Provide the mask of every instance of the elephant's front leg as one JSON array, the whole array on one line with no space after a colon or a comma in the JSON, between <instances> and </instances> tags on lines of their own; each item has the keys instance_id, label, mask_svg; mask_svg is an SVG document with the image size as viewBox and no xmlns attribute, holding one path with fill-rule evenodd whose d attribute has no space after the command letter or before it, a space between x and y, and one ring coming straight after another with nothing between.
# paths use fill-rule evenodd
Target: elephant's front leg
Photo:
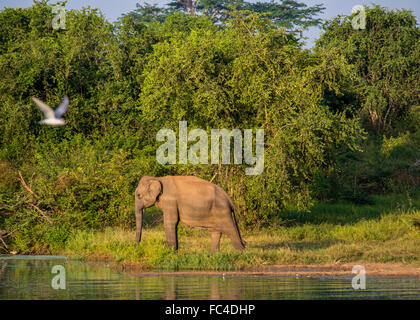
<instances>
[{"instance_id":1,"label":"elephant's front leg","mask_svg":"<svg viewBox=\"0 0 420 320\"><path fill-rule=\"evenodd\" d=\"M169 246L172 246L175 251L176 249L177 251L178 247L177 228L179 220L178 213L176 209L171 209L173 210L165 210L164 213L164 227L167 241Z\"/></svg>"},{"instance_id":2,"label":"elephant's front leg","mask_svg":"<svg viewBox=\"0 0 420 320\"><path fill-rule=\"evenodd\" d=\"M222 233L218 231L212 231L211 236L212 239L211 244L211 251L214 252L219 251L220 247L220 240Z\"/></svg>"}]
</instances>

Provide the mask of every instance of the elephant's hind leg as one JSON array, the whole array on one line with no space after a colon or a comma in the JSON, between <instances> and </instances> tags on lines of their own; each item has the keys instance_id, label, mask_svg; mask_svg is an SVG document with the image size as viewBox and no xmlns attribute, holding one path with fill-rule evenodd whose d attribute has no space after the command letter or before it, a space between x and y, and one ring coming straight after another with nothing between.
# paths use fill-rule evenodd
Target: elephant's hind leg
<instances>
[{"instance_id":1,"label":"elephant's hind leg","mask_svg":"<svg viewBox=\"0 0 420 320\"><path fill-rule=\"evenodd\" d=\"M235 249L239 250L241 251L245 249L245 247L242 241L238 230L236 225L233 220L231 214L230 210L225 216L229 217L228 221L224 220L220 226L220 229L222 233L223 233L230 238Z\"/></svg>"},{"instance_id":2,"label":"elephant's hind leg","mask_svg":"<svg viewBox=\"0 0 420 320\"><path fill-rule=\"evenodd\" d=\"M218 231L213 231L211 234L212 239L211 244L211 251L214 252L219 251L220 247L220 240L222 233Z\"/></svg>"}]
</instances>

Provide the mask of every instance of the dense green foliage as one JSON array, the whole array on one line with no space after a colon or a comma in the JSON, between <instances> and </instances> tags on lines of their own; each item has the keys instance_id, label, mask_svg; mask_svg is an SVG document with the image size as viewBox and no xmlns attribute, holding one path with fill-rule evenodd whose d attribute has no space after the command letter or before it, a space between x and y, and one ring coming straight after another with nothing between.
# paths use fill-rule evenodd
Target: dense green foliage
<instances>
[{"instance_id":1,"label":"dense green foliage","mask_svg":"<svg viewBox=\"0 0 420 320\"><path fill-rule=\"evenodd\" d=\"M368 140L362 145L363 153L349 152L341 155L338 160L338 169L341 189L350 200L366 201L369 193L391 192L404 193L419 186L420 124L420 30L412 13L406 10L393 11L377 6L366 8L366 30L354 30L350 22L355 16L339 17L327 22L324 26L325 31L317 42L315 52L335 52L331 57L331 64L338 64L344 61L355 72L352 77L337 80L338 86L334 88L326 87L323 93L323 100L332 110L341 111L354 115L361 119L363 126L370 134Z\"/></svg>"},{"instance_id":2,"label":"dense green foliage","mask_svg":"<svg viewBox=\"0 0 420 320\"><path fill-rule=\"evenodd\" d=\"M52 11L44 0L27 9L4 9L0 13L0 228L11 234L5 238L10 248L22 252L42 252L62 246L77 229L114 227L133 228L133 191L142 175L195 175L214 182L223 187L234 199L241 224L269 223L288 208L307 211L316 200L331 201L343 199L367 202L369 193L402 192L414 196L418 185L419 133L415 106L419 101L408 97L407 92L418 88L418 62L413 52L401 49L391 53L399 56L390 59L405 61L404 77L390 65L391 72L405 89L396 88L391 97L401 95L403 111L392 115L393 131L384 135L370 135L367 139L361 119L370 100L369 89L380 94L387 82L362 82L361 65L349 58L350 54L329 39L336 39L334 22L329 26L315 52L304 50L294 36L257 13L233 11L222 28L208 17L175 12L162 19L142 22L128 14L113 26L95 9L71 10L66 13L66 30L52 30ZM213 128L265 129L265 167L262 175L246 176L242 165L160 165L156 160L156 133L164 127L177 131L179 120L187 120L189 129L201 128L209 132ZM67 125L61 127L40 126L41 113L29 98L35 96L55 107L65 93L72 99L66 116ZM404 46L418 36L418 28L410 23L404 31ZM371 12L380 14L393 21L395 14L376 8ZM371 34L363 31L354 36L367 43ZM400 14L411 23L410 13L404 12ZM368 30L375 27L375 20L370 20Z\"/></svg>"},{"instance_id":3,"label":"dense green foliage","mask_svg":"<svg viewBox=\"0 0 420 320\"><path fill-rule=\"evenodd\" d=\"M399 121L406 117L412 107L420 105L420 30L417 26L415 17L408 11L390 11L378 6L366 9L366 29L355 32L352 27L351 22L352 17L336 18L325 24L324 28L325 32L317 42L317 49L322 50L336 49L352 67L356 72L356 77L347 87L343 87L344 92L341 98L335 101L327 100L334 108L341 109L345 106L352 106L369 126L383 132L387 132L399 125Z\"/></svg>"}]
</instances>

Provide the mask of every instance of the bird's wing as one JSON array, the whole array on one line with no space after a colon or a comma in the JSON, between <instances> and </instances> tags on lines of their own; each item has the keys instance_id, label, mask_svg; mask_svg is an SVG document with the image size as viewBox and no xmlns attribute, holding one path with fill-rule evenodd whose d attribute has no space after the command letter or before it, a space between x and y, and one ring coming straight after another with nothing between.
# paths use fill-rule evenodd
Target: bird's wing
<instances>
[{"instance_id":1,"label":"bird's wing","mask_svg":"<svg viewBox=\"0 0 420 320\"><path fill-rule=\"evenodd\" d=\"M69 103L69 99L67 95L66 94L60 104L56 109L54 113L57 118L61 118L63 114L67 111Z\"/></svg>"},{"instance_id":2,"label":"bird's wing","mask_svg":"<svg viewBox=\"0 0 420 320\"><path fill-rule=\"evenodd\" d=\"M55 118L54 112L52 108L51 108L46 104L40 100L34 97L32 97L32 99L34 102L40 109L44 115L45 118Z\"/></svg>"}]
</instances>

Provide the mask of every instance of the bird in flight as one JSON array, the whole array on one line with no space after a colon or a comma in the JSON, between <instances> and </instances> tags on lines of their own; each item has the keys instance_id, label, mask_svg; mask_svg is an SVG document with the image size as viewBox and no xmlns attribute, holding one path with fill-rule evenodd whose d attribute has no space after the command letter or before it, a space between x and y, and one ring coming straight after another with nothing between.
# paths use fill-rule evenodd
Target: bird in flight
<instances>
[{"instance_id":1,"label":"bird in flight","mask_svg":"<svg viewBox=\"0 0 420 320\"><path fill-rule=\"evenodd\" d=\"M56 109L55 111L49 106L40 100L34 97L32 97L32 99L37 106L39 107L42 112L44 116L44 120L39 121L39 124L41 124L53 126L57 126L64 125L66 121L62 118L63 114L67 111L69 103L69 99L67 95L66 94L60 104Z\"/></svg>"}]
</instances>

